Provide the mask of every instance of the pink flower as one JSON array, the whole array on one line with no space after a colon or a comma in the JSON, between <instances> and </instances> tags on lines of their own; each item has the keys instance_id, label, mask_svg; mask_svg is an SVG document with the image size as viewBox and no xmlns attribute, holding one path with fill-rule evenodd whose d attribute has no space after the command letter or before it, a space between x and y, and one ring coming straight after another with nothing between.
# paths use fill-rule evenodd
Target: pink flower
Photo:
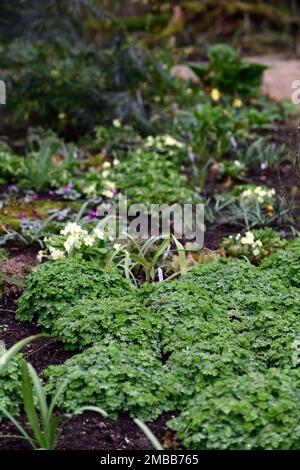
<instances>
[{"instance_id":1,"label":"pink flower","mask_svg":"<svg viewBox=\"0 0 300 470\"><path fill-rule=\"evenodd\" d=\"M43 220L43 216L34 209L31 211L31 215L36 218L41 220L42 218Z\"/></svg>"},{"instance_id":2,"label":"pink flower","mask_svg":"<svg viewBox=\"0 0 300 470\"><path fill-rule=\"evenodd\" d=\"M97 211L93 210L89 210L88 212L87 210L87 215L89 215L95 217L97 216Z\"/></svg>"},{"instance_id":3,"label":"pink flower","mask_svg":"<svg viewBox=\"0 0 300 470\"><path fill-rule=\"evenodd\" d=\"M21 212L21 213L18 217L17 216L18 220L20 220L27 217L27 212Z\"/></svg>"}]
</instances>

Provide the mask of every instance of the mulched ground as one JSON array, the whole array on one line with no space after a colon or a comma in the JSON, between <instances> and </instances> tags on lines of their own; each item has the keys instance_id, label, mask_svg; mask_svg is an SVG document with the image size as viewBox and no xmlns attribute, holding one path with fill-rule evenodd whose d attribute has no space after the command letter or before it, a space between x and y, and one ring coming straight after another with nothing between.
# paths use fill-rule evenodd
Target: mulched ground
<instances>
[{"instance_id":1,"label":"mulched ground","mask_svg":"<svg viewBox=\"0 0 300 470\"><path fill-rule=\"evenodd\" d=\"M115 422L102 417L98 414L93 412L85 412L83 415L70 417L63 415L58 440L56 446L56 450L149 450L153 449L152 445L129 416L120 416ZM151 429L163 445L165 449L179 449L182 448L175 435L166 429L166 422L172 418L175 414L167 413L149 425ZM30 450L31 446L26 442L22 440L12 439L0 439L0 450ZM0 424L0 434L4 435L17 434L14 426L10 423L5 422ZM23 415L20 420L24 426L25 420Z\"/></svg>"}]
</instances>

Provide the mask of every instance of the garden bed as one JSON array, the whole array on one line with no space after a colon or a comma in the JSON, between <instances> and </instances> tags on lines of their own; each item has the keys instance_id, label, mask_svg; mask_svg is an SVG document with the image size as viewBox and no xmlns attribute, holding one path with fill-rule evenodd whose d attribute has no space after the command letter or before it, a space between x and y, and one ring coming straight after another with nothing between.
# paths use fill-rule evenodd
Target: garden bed
<instances>
[{"instance_id":1,"label":"garden bed","mask_svg":"<svg viewBox=\"0 0 300 470\"><path fill-rule=\"evenodd\" d=\"M100 6L89 11L89 1L75 13L62 1L62 16L52 1L51 16L59 42L47 28L41 32L34 24L45 13L22 2L20 9L33 23L31 35L12 32L11 41L3 35L0 23L1 61L6 64L5 77L10 98L0 114L0 450L42 449L73 450L219 450L296 449L300 447L299 415L300 363L300 242L299 137L295 125L295 109L290 102L275 102L261 94L265 65L243 60L239 50L226 44L200 45L199 51L175 50L175 40L164 48L147 48L148 38L134 39L112 21L110 34L107 30L107 12ZM185 24L181 7L176 6L161 39L168 37L168 29ZM20 28L22 16L5 7L5 17ZM187 207L193 209L180 233L178 218ZM191 230L198 211L203 215L193 236ZM267 16L279 18L275 8L267 8ZM124 229L124 197L129 208ZM191 62L191 57L204 57L204 62ZM69 23L61 29L61 17Z\"/></svg>"}]
</instances>

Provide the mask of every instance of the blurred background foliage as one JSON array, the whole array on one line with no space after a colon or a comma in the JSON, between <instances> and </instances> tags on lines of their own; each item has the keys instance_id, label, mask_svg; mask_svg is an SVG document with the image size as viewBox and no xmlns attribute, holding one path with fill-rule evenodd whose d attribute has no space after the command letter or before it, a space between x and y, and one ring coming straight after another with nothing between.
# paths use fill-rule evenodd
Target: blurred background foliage
<instances>
[{"instance_id":1,"label":"blurred background foliage","mask_svg":"<svg viewBox=\"0 0 300 470\"><path fill-rule=\"evenodd\" d=\"M207 49L212 44L224 41L240 52L255 54L273 47L295 55L299 25L299 6L295 0L273 2L269 1L179 0L166 1L148 0L23 0L1 0L0 37L0 78L5 80L9 97L6 108L1 107L0 133L7 133L7 129L21 130L36 125L47 126L75 140L77 134L93 131L96 124L106 124L117 118L134 125L140 131L146 133L156 131L148 115L154 106L153 95L175 86L161 62L168 65L180 60L200 61L206 58Z\"/></svg>"}]
</instances>

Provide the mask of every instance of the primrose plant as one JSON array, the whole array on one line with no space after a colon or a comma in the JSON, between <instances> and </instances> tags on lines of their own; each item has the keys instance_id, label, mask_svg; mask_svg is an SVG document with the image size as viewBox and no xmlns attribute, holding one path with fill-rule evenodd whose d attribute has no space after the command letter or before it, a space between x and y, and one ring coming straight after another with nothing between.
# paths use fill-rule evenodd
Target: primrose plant
<instances>
[{"instance_id":1,"label":"primrose plant","mask_svg":"<svg viewBox=\"0 0 300 470\"><path fill-rule=\"evenodd\" d=\"M221 249L227 256L238 257L245 257L254 264L259 264L263 258L270 255L274 252L287 246L288 242L284 239L280 233L274 231L270 228L265 228L256 230L248 231L243 235L239 233L235 235L231 235L223 240L221 247Z\"/></svg>"},{"instance_id":2,"label":"primrose plant","mask_svg":"<svg viewBox=\"0 0 300 470\"><path fill-rule=\"evenodd\" d=\"M244 203L248 204L255 203L256 201L260 204L266 206L272 205L274 203L275 195L276 193L274 188L269 189L261 186L258 186L254 187L250 186L250 187L244 190L241 194L241 198Z\"/></svg>"},{"instance_id":3,"label":"primrose plant","mask_svg":"<svg viewBox=\"0 0 300 470\"><path fill-rule=\"evenodd\" d=\"M44 258L54 261L61 260L80 253L85 259L93 261L103 265L108 254L119 248L118 244L113 244L113 239L109 236L108 231L100 227L99 224L95 227L88 225L84 228L76 222L70 222L62 229L58 235L54 234L43 239L47 249L39 251L37 256L40 263Z\"/></svg>"}]
</instances>

